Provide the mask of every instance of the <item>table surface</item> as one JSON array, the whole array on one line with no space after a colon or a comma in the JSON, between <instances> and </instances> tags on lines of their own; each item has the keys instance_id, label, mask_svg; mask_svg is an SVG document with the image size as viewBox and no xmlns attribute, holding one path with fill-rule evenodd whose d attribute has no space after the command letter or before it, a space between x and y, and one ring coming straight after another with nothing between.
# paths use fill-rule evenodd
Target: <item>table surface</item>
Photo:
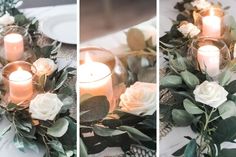
<instances>
[{"instance_id":1,"label":"table surface","mask_svg":"<svg viewBox=\"0 0 236 157\"><path fill-rule=\"evenodd\" d=\"M170 133L166 136L161 139L159 144L160 146L160 157L172 157L172 155L171 154L180 148L188 142L189 141L184 138L184 136L196 137L196 133L195 135L191 130L190 127L174 127ZM167 31L168 31L172 25L172 23L170 19L175 19L178 12L173 8L175 4L178 1L168 0L160 0L160 28L159 32L160 36L164 35L166 30ZM231 8L228 12L231 16L232 14L236 19L235 11L233 7L232 6L236 6L236 1L234 0L226 0L228 1L224 1L223 5L227 6L231 6ZM160 52L160 68L161 68L166 65ZM228 143L224 143L221 147L229 148L230 147L234 147L236 146Z\"/></svg>"},{"instance_id":2,"label":"table surface","mask_svg":"<svg viewBox=\"0 0 236 157\"><path fill-rule=\"evenodd\" d=\"M27 150L24 152L22 152L15 148L13 141L14 130L12 130L4 136L0 141L0 156L3 157L7 156L14 157L43 157L44 153L44 149L40 148L39 154L29 150ZM73 8L76 12L76 5L62 5L60 6L54 6L29 9L23 9L22 11L29 17L36 17L39 21L45 17L49 15L60 13L62 9L63 10L65 11ZM68 64L71 66L75 67L76 65L76 46L74 45L69 45L63 44L61 49L59 53L58 52L59 62L60 65L64 64ZM5 119L4 119L0 121L0 130L3 130L5 127L10 125L10 123ZM75 113L76 111L76 106L75 108Z\"/></svg>"}]
</instances>

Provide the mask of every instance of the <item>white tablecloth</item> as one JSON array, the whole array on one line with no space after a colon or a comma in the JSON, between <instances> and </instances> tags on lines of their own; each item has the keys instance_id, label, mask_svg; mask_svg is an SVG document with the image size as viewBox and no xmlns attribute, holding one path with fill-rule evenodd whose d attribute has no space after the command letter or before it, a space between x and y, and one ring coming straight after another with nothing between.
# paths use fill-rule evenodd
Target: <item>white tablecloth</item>
<instances>
[{"instance_id":1,"label":"white tablecloth","mask_svg":"<svg viewBox=\"0 0 236 157\"><path fill-rule=\"evenodd\" d=\"M39 153L34 152L29 150L27 150L24 152L19 151L14 145L13 140L14 131L12 130L4 136L0 141L0 157L8 157L6 156L13 157L43 157L44 153L44 149L42 147L39 152ZM29 9L24 9L23 11L30 17L35 17L39 19L40 22L40 19L52 14L56 14L61 12L61 10L75 9L76 11L76 5L64 5L62 6L54 6L37 8ZM10 124L6 119L4 119L0 121L0 130L2 130Z\"/></svg>"},{"instance_id":2,"label":"white tablecloth","mask_svg":"<svg viewBox=\"0 0 236 157\"><path fill-rule=\"evenodd\" d=\"M160 157L172 157L172 155L171 154L180 148L188 142L184 137L185 136L195 137L196 135L191 131L190 127L174 127L173 129L166 137L162 138L159 144L160 146ZM171 26L172 26L172 23L170 19L176 19L176 17L178 13L178 11L173 8L177 1L171 0L160 0L160 32L159 30L160 36L165 35L165 31L169 31ZM236 0L223 0L225 1L220 1L222 2L224 6L231 6L231 9L227 12L235 17L236 17L236 12L234 6L236 6ZM163 59L160 55L160 68L163 67Z\"/></svg>"}]
</instances>

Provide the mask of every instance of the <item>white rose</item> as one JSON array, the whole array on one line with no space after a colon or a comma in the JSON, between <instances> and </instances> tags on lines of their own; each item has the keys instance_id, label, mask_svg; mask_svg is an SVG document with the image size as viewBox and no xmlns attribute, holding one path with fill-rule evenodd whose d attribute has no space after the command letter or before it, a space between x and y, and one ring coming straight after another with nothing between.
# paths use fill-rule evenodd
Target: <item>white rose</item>
<instances>
[{"instance_id":1,"label":"white rose","mask_svg":"<svg viewBox=\"0 0 236 157\"><path fill-rule=\"evenodd\" d=\"M120 96L120 102L119 106L120 106L122 111L123 111L137 115L141 115L139 114L146 115L151 115L155 112L156 108L156 84L151 83L137 82L135 84L126 89L125 93Z\"/></svg>"},{"instance_id":2,"label":"white rose","mask_svg":"<svg viewBox=\"0 0 236 157\"><path fill-rule=\"evenodd\" d=\"M61 109L61 108L63 105L63 104L59 98L58 98L56 94L48 93L44 93L46 94L39 94L32 100L31 100L29 108L29 112L31 113L32 118L42 120L54 120L54 119Z\"/></svg>"},{"instance_id":3,"label":"white rose","mask_svg":"<svg viewBox=\"0 0 236 157\"><path fill-rule=\"evenodd\" d=\"M10 15L7 11L6 14L5 14L1 17L0 18L0 25L5 26L13 24L15 21L14 17L12 16L10 16Z\"/></svg>"},{"instance_id":4,"label":"white rose","mask_svg":"<svg viewBox=\"0 0 236 157\"><path fill-rule=\"evenodd\" d=\"M211 3L207 2L209 1L203 0L196 0L193 2L191 2L192 6L195 7L199 10L207 9L207 8L211 7Z\"/></svg>"},{"instance_id":5,"label":"white rose","mask_svg":"<svg viewBox=\"0 0 236 157\"><path fill-rule=\"evenodd\" d=\"M200 29L198 29L198 27L191 23L186 23L188 24L182 24L178 29L185 37L190 36L192 38L200 33Z\"/></svg>"},{"instance_id":6,"label":"white rose","mask_svg":"<svg viewBox=\"0 0 236 157\"><path fill-rule=\"evenodd\" d=\"M196 87L193 93L194 93L195 96L195 100L202 103L210 106L214 108L217 108L227 100L227 98L228 92L221 86L216 82L212 82L204 81L204 82Z\"/></svg>"},{"instance_id":7,"label":"white rose","mask_svg":"<svg viewBox=\"0 0 236 157\"><path fill-rule=\"evenodd\" d=\"M45 75L49 76L50 75L57 69L57 65L54 62L54 61L48 58L40 58L34 62L33 65L36 67L37 71L37 75L40 76Z\"/></svg>"},{"instance_id":8,"label":"white rose","mask_svg":"<svg viewBox=\"0 0 236 157\"><path fill-rule=\"evenodd\" d=\"M141 25L136 27L140 30L141 30L144 35L145 41L149 40L151 37L152 41L152 45L155 46L156 46L156 28L154 26L150 25Z\"/></svg>"}]
</instances>

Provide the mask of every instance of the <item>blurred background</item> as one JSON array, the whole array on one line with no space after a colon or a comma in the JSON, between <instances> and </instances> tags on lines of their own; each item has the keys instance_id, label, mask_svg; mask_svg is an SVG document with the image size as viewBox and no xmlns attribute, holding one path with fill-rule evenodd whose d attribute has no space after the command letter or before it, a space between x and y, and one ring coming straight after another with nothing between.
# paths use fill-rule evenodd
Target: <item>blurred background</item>
<instances>
[{"instance_id":1,"label":"blurred background","mask_svg":"<svg viewBox=\"0 0 236 157\"><path fill-rule=\"evenodd\" d=\"M80 0L80 42L84 42L113 32L127 28L142 22L148 20L156 15L156 0Z\"/></svg>"},{"instance_id":2,"label":"blurred background","mask_svg":"<svg viewBox=\"0 0 236 157\"><path fill-rule=\"evenodd\" d=\"M24 2L22 6L19 8L32 8L36 7L51 6L59 5L70 4L76 4L77 1L75 0L23 0Z\"/></svg>"}]
</instances>

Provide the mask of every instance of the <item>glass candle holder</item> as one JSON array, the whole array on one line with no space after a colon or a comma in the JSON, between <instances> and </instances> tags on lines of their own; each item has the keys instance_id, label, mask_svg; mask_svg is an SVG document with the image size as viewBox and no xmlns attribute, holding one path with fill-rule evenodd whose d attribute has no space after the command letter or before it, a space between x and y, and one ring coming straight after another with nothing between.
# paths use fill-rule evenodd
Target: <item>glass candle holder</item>
<instances>
[{"instance_id":1,"label":"glass candle holder","mask_svg":"<svg viewBox=\"0 0 236 157\"><path fill-rule=\"evenodd\" d=\"M17 62L12 62L6 65L3 69L2 73L3 77L3 81L4 85L7 90L6 99L7 102L12 102L16 104L27 104L28 101L30 101L34 94L34 83L35 79L36 69L33 65L27 62L23 61L15 61Z\"/></svg>"},{"instance_id":2,"label":"glass candle holder","mask_svg":"<svg viewBox=\"0 0 236 157\"><path fill-rule=\"evenodd\" d=\"M218 8L209 8L211 9L204 10L200 12L200 15L198 20L195 21L197 21L196 25L201 29L201 36L207 37L220 38L223 36L224 30L224 12L222 9Z\"/></svg>"},{"instance_id":3,"label":"glass candle holder","mask_svg":"<svg viewBox=\"0 0 236 157\"><path fill-rule=\"evenodd\" d=\"M30 39L30 35L28 33L27 29L23 27L12 25L13 26L9 26L3 27L0 31L0 51L1 57L10 62L16 61L19 60L24 60L25 53L29 46Z\"/></svg>"},{"instance_id":4,"label":"glass candle holder","mask_svg":"<svg viewBox=\"0 0 236 157\"><path fill-rule=\"evenodd\" d=\"M227 46L223 40L214 38L202 37L193 41L191 45L190 49L188 53L188 59L192 60L192 62L198 70L202 71L203 73L207 73L209 76L214 77L218 75L222 69L224 69L227 64L230 60L231 59L230 54L230 52Z\"/></svg>"},{"instance_id":5,"label":"glass candle holder","mask_svg":"<svg viewBox=\"0 0 236 157\"><path fill-rule=\"evenodd\" d=\"M114 55L109 51L102 48L94 47L88 47L86 48L81 48L80 51L80 59L79 74L78 79L79 77L79 82L80 96L87 94L94 96L98 96L101 95L106 96L110 104L110 112L114 110L115 109L117 105L117 101L119 98L123 90L122 89L122 84L125 88L124 84L126 76L126 71L120 60Z\"/></svg>"}]
</instances>

